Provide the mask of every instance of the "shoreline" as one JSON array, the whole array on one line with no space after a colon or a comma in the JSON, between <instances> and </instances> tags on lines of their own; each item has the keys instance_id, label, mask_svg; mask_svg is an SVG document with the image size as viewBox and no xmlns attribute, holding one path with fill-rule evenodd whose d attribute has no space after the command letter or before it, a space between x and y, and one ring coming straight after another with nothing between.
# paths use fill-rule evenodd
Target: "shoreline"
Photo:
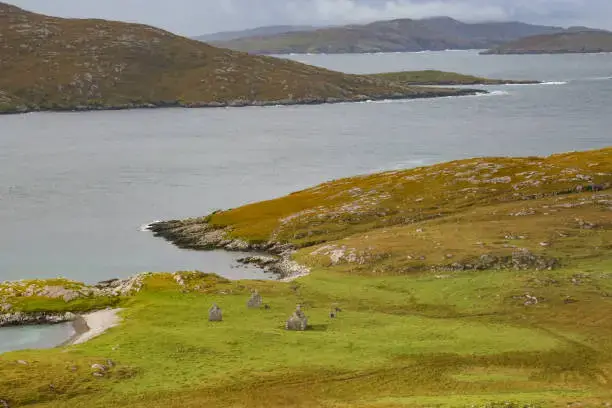
<instances>
[{"instance_id":1,"label":"shoreline","mask_svg":"<svg viewBox=\"0 0 612 408\"><path fill-rule=\"evenodd\" d=\"M172 220L153 223L148 226L148 230L155 236L163 239L179 248L199 251L222 250L233 252L239 251L259 253L262 255L243 259L241 263L254 265L265 271L279 276L278 280L282 282L290 282L310 274L310 269L292 259L292 255L296 252L297 248L291 244L284 244L280 242L272 241L261 243L250 243L240 239L230 238L228 229L216 229L199 219Z\"/></svg>"},{"instance_id":2,"label":"shoreline","mask_svg":"<svg viewBox=\"0 0 612 408\"><path fill-rule=\"evenodd\" d=\"M118 105L98 106L77 105L72 107L48 108L29 108L24 106L10 110L0 110L0 115L12 115L32 113L55 112L53 113L72 112L115 111L150 109L177 108L191 109L222 108L263 107L286 106L297 106L320 105L347 103L355 103L371 101L431 99L436 98L471 96L490 93L486 90L472 89L463 89L447 88L439 91L426 90L422 93L410 94L393 94L374 96L367 96L351 98L307 98L296 100L253 101L237 100L226 102L206 102L182 103L177 101Z\"/></svg>"},{"instance_id":3,"label":"shoreline","mask_svg":"<svg viewBox=\"0 0 612 408\"><path fill-rule=\"evenodd\" d=\"M120 323L120 318L117 314L124 309L107 309L89 313L82 315L78 315L76 319L72 322L75 333L67 340L59 345L58 347L68 346L82 344L103 334L108 330L119 325Z\"/></svg>"}]
</instances>

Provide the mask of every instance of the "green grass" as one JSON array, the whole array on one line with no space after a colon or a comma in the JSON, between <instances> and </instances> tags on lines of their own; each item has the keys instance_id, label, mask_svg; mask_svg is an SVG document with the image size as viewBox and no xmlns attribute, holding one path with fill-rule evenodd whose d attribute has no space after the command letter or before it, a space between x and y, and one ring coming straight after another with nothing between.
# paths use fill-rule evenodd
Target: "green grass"
<instances>
[{"instance_id":1,"label":"green grass","mask_svg":"<svg viewBox=\"0 0 612 408\"><path fill-rule=\"evenodd\" d=\"M544 281L552 272L472 272L441 280L434 274L378 277L348 276L343 273L317 270L297 283L213 281L185 294L168 274L149 277L145 290L124 305L123 324L88 344L58 350L13 352L0 357L0 394L17 405L31 403L36 407L121 406L129 402L130 406L260 406L250 400L254 392L283 406L310 406L315 401L325 407L341 402L347 406L380 406L389 403L410 406L409 401L449 400L441 406L456 406L459 401L506 401L505 393L522 394L550 404L564 400L566 394L598 399L605 395L604 373L611 357L604 349L612 329L600 326L597 334L590 325L612 312L612 301L591 296L592 288L601 284L598 280L582 287L574 287L568 278L583 267L553 272L562 284L532 288L533 277ZM282 326L297 302L303 304L313 329L302 333L286 332ZM528 290L546 296L550 302L529 309L511 296ZM88 365L109 359L117 364L106 379L93 378ZM258 289L272 309L248 310L245 304L251 289ZM555 296L561 297L569 289L579 298L590 296L590 305L554 305ZM224 309L224 323L207 322L207 310L214 301ZM329 310L337 305L343 310L337 319L329 319ZM589 266L604 272L612 263L608 263ZM552 308L564 308L563 312L549 317ZM191 280L191 288L210 278ZM30 362L27 366L16 364L17 359ZM592 313L582 316L585 306ZM450 393L464 396L449 399Z\"/></svg>"},{"instance_id":2,"label":"green grass","mask_svg":"<svg viewBox=\"0 0 612 408\"><path fill-rule=\"evenodd\" d=\"M608 322L612 311L612 211L610 191L572 193L579 178L592 175L594 183L608 183L611 173L610 149L540 158L467 160L411 170L340 180L274 200L222 212L186 224L209 222L229 230L233 236L264 241L276 238L299 246L295 259L311 267L311 274L294 282L230 281L212 275L180 273L188 284L181 288L171 273L148 276L142 293L120 300L123 323L90 343L53 350L13 352L0 356L0 397L13 405L39 408L88 407L430 407L513 406L556 407L579 401L585 406L599 406L612 401L612 328ZM501 268L466 270L448 268L453 263L468 263L484 254L508 256L518 248L525 248L541 258L558 258L558 266L549 270ZM302 304L309 318L310 331L288 333L283 326L297 304ZM271 309L250 310L245 306L251 291L257 289ZM111 359L116 365L102 378L93 378L90 366ZM215 302L223 308L224 322L209 323L207 310ZM495 184L481 181L508 176L513 181ZM343 309L335 320L328 316L331 308ZM527 295L538 298L538 304L529 304ZM340 259L328 251L343 250ZM39 309L36 298L27 307ZM470 176L474 182L459 180Z\"/></svg>"}]
</instances>

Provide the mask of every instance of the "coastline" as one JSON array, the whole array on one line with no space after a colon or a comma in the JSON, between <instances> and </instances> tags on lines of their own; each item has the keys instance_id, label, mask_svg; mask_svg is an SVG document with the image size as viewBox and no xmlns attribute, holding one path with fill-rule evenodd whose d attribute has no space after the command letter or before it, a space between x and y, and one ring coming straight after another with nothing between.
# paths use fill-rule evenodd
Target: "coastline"
<instances>
[{"instance_id":1,"label":"coastline","mask_svg":"<svg viewBox=\"0 0 612 408\"><path fill-rule=\"evenodd\" d=\"M72 322L75 334L63 343L59 345L59 347L82 344L103 334L108 330L119 325L120 319L118 315L123 309L107 309L82 315L78 315L76 319Z\"/></svg>"},{"instance_id":2,"label":"coastline","mask_svg":"<svg viewBox=\"0 0 612 408\"><path fill-rule=\"evenodd\" d=\"M78 105L67 107L46 108L42 107L31 108L24 106L19 106L13 109L0 110L0 115L10 115L40 112L76 112L109 111L146 109L179 108L195 109L202 108L230 108L253 107L292 106L337 104L344 103L354 103L370 101L399 100L427 99L451 97L471 96L490 93L488 91L476 89L461 89L449 88L432 90L427 88L423 93L407 94L393 94L373 96L363 96L352 98L310 98L291 100L252 101L238 100L223 102L206 102L184 103L177 101L164 101L149 103L114 105Z\"/></svg>"},{"instance_id":3,"label":"coastline","mask_svg":"<svg viewBox=\"0 0 612 408\"><path fill-rule=\"evenodd\" d=\"M179 248L200 251L213 250L240 251L261 253L261 256L255 256L243 259L240 263L255 265L267 272L278 275L281 282L290 282L310 274L309 268L293 260L292 255L298 250L294 245L273 241L258 243L250 243L246 241L229 237L229 229L216 229L200 219L183 220L176 220L163 221L150 224L147 229L152 232L154 236L162 238Z\"/></svg>"}]
</instances>

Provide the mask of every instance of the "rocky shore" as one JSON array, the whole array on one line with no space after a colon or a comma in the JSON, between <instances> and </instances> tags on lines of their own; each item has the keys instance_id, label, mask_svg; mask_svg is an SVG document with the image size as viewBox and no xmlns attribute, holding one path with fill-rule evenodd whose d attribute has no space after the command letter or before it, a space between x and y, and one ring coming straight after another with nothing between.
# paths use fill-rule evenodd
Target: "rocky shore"
<instances>
[{"instance_id":1,"label":"rocky shore","mask_svg":"<svg viewBox=\"0 0 612 408\"><path fill-rule=\"evenodd\" d=\"M0 283L0 327L32 325L57 324L67 322L74 322L84 314L97 309L105 309L117 302L120 298L134 294L141 290L144 280L149 274L140 274L127 279L117 279L103 282L90 286L80 283L66 280L46 281L28 281L6 282ZM27 306L27 299L36 298L41 304L50 301L48 310L29 310L23 306ZM78 303L70 303L79 300L88 301L91 306L85 309ZM61 306L58 311L58 302ZM41 305L39 309L45 309Z\"/></svg>"},{"instance_id":2,"label":"rocky shore","mask_svg":"<svg viewBox=\"0 0 612 408\"><path fill-rule=\"evenodd\" d=\"M405 94L399 93L383 94L372 96L359 96L343 98L314 98L287 99L267 101L263 100L252 100L239 99L227 101L217 101L186 103L179 101L163 101L143 103L133 103L118 105L108 105L100 104L65 106L36 106L26 105L2 106L0 114L19 114L35 112L76 112L142 109L177 108L214 108L247 107L283 106L306 105L315 105L362 102L371 101L394 100L425 99L443 97L471 96L488 93L487 91L475 89L423 89L423 92Z\"/></svg>"},{"instance_id":3,"label":"rocky shore","mask_svg":"<svg viewBox=\"0 0 612 408\"><path fill-rule=\"evenodd\" d=\"M195 250L208 250L221 249L229 251L252 252L258 252L263 255L244 258L238 261L244 264L254 264L269 272L277 274L282 281L289 281L308 274L308 268L292 260L292 256L296 250L294 245L271 241L260 243L250 243L241 239L231 238L229 234L229 229L214 228L201 219L191 219L189 220L174 220L155 223L149 226L149 230L157 237L163 238L180 248Z\"/></svg>"}]
</instances>

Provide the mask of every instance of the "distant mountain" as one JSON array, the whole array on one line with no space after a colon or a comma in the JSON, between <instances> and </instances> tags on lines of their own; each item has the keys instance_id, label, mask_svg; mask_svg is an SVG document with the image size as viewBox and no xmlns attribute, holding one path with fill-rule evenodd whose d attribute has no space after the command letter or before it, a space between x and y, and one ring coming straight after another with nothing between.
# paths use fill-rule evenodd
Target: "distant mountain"
<instances>
[{"instance_id":1,"label":"distant mountain","mask_svg":"<svg viewBox=\"0 0 612 408\"><path fill-rule=\"evenodd\" d=\"M483 54L551 54L574 53L589 53L612 52L612 32L600 30L586 29L579 27L572 27L565 32L556 34L532 36L520 39L483 52Z\"/></svg>"},{"instance_id":2,"label":"distant mountain","mask_svg":"<svg viewBox=\"0 0 612 408\"><path fill-rule=\"evenodd\" d=\"M259 36L214 42L216 46L259 54L318 53L356 53L413 51L459 49L485 49L527 36L562 32L564 28L532 25L518 22L501 22L468 24L446 17L441 17L421 20L402 19L389 21L380 21L365 25L353 25L279 34Z\"/></svg>"},{"instance_id":3,"label":"distant mountain","mask_svg":"<svg viewBox=\"0 0 612 408\"><path fill-rule=\"evenodd\" d=\"M415 98L457 95L475 92L463 90L418 88L367 76L349 75L282 59L249 55L215 47L198 41L178 36L163 30L144 25L93 19L60 19L37 14L0 2L0 113L52 110L116 109L165 106L230 106L315 103L395 98Z\"/></svg>"},{"instance_id":4,"label":"distant mountain","mask_svg":"<svg viewBox=\"0 0 612 408\"><path fill-rule=\"evenodd\" d=\"M232 31L213 33L194 37L194 39L205 42L225 41L229 41L243 38L265 36L269 36L286 33L304 31L310 31L318 29L318 27L310 26L302 26L280 25L278 26L269 26L261 27L239 31Z\"/></svg>"}]
</instances>

